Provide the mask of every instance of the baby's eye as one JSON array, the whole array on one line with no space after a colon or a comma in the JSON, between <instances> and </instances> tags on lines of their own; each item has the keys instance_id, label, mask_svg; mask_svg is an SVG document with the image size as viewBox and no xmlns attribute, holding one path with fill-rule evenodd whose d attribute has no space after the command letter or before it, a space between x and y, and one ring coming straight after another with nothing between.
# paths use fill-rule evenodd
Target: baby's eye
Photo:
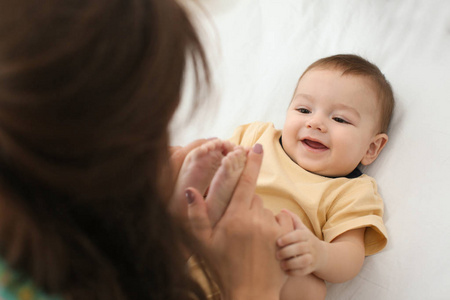
<instances>
[{"instance_id":1,"label":"baby's eye","mask_svg":"<svg viewBox=\"0 0 450 300\"><path fill-rule=\"evenodd\" d=\"M309 114L310 112L311 111L305 108L297 108L297 111L303 114Z\"/></svg>"},{"instance_id":2,"label":"baby's eye","mask_svg":"<svg viewBox=\"0 0 450 300\"><path fill-rule=\"evenodd\" d=\"M346 121L346 120L339 117L334 117L333 120L339 123L346 124L350 124L350 122Z\"/></svg>"}]
</instances>

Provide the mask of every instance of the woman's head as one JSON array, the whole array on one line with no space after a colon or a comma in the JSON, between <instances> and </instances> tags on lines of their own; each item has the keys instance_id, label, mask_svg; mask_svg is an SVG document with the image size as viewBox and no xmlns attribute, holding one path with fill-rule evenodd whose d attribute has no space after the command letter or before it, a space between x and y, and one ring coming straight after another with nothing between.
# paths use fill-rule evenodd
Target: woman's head
<instances>
[{"instance_id":1,"label":"woman's head","mask_svg":"<svg viewBox=\"0 0 450 300\"><path fill-rule=\"evenodd\" d=\"M0 145L4 163L11 164L46 184L54 184L63 192L73 193L86 188L94 194L103 194L106 187L113 193L122 193L124 189L111 183L124 176L129 176L137 172L129 167L134 160L144 159L148 151L161 150L167 143L167 125L179 101L184 69L187 54L204 61L203 52L196 35L184 11L173 1L123 1L119 0L77 1L44 0L39 2L22 0L14 1L2 0L0 16L0 66ZM95 182L96 174L109 169L115 173L99 182ZM64 176L57 175L63 168ZM138 181L146 178L134 178Z\"/></svg>"},{"instance_id":2,"label":"woman's head","mask_svg":"<svg viewBox=\"0 0 450 300\"><path fill-rule=\"evenodd\" d=\"M0 254L47 290L67 293L85 286L88 294L78 293L92 299L95 293L102 294L101 287L116 286L132 299L145 299L154 292L164 298L186 289L183 259L180 255L182 247L191 247L165 210L167 175L168 124L178 104L187 58L194 58L194 65L207 71L205 56L196 33L186 13L175 0L0 0L0 208Z\"/></svg>"}]
</instances>

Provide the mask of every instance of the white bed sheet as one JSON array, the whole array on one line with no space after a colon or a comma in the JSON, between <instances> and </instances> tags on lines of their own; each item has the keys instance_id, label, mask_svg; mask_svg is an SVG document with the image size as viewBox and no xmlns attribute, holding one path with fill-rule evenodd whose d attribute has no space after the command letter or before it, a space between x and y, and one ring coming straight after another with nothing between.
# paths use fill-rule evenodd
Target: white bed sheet
<instances>
[{"instance_id":1,"label":"white bed sheet","mask_svg":"<svg viewBox=\"0 0 450 300\"><path fill-rule=\"evenodd\" d=\"M379 66L393 86L397 103L389 135L389 143L377 161L364 171L376 178L385 203L385 222L389 235L389 243L383 252L367 258L360 274L348 283L329 285L327 299L450 299L450 198L448 194L450 161L450 1L372 0L313 1L301 0L200 0L209 17L198 14L214 72L215 88L204 107L187 122L182 113L189 113L185 106L174 120L172 144L182 145L201 137L213 137L228 138L238 125L254 121L273 121L278 128L282 128L286 109L299 76L307 66L318 58L339 53L353 53L361 55Z\"/></svg>"}]
</instances>

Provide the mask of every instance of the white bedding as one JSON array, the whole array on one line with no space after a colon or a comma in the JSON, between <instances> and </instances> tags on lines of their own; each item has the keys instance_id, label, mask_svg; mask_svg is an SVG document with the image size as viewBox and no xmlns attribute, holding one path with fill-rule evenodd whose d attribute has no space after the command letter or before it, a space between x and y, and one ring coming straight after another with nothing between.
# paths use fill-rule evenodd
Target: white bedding
<instances>
[{"instance_id":1,"label":"white bedding","mask_svg":"<svg viewBox=\"0 0 450 300\"><path fill-rule=\"evenodd\" d=\"M329 285L327 299L450 299L450 199L448 195L450 158L450 1L374 0L322 1L290 0L200 0L210 17L198 14L211 58L216 87L205 106L187 123L181 114L176 117L173 127L173 144L182 145L201 137L229 138L236 126L253 121L273 121L278 128L283 126L285 113L298 78L305 68L318 58L339 53L356 53L377 64L393 86L397 103L389 135L389 143L377 161L363 171L376 178L385 203L385 222L389 235L389 243L383 252L367 258L363 269L355 279L347 283Z\"/></svg>"}]
</instances>

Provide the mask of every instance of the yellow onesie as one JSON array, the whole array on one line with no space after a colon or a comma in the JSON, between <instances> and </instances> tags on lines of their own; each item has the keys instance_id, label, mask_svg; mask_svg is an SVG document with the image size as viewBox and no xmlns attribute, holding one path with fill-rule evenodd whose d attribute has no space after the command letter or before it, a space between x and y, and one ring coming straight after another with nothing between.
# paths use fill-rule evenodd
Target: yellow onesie
<instances>
[{"instance_id":1,"label":"yellow onesie","mask_svg":"<svg viewBox=\"0 0 450 300\"><path fill-rule=\"evenodd\" d=\"M341 234L352 229L365 228L365 255L372 255L382 250L387 242L387 235L383 220L383 202L377 191L377 186L374 179L366 175L362 175L356 178L348 178L344 177L332 178L321 176L308 172L292 161L284 151L280 143L281 131L275 129L272 123L256 122L238 127L230 141L236 144L246 146L252 146L256 143L263 144L264 158L257 184L256 192L263 200L265 206L277 214L281 209L285 208L298 215L306 226L320 239L329 242Z\"/></svg>"}]
</instances>

